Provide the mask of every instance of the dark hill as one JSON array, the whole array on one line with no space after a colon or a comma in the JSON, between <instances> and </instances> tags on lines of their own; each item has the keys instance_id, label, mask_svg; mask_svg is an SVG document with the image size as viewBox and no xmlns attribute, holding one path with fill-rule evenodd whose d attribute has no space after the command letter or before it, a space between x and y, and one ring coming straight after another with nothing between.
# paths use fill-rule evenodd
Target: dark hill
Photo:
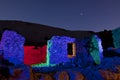
<instances>
[{"instance_id":1,"label":"dark hill","mask_svg":"<svg viewBox=\"0 0 120 80\"><path fill-rule=\"evenodd\" d=\"M46 40L50 39L50 38L55 35L62 36L62 35L78 38L83 38L91 35L95 32L89 31L71 31L59 28L57 28L45 25L33 23L25 22L21 21L9 20L0 20L0 35L2 35L3 31L6 29L12 30L17 32L24 36L26 38L26 42L25 45L41 45L46 43Z\"/></svg>"}]
</instances>

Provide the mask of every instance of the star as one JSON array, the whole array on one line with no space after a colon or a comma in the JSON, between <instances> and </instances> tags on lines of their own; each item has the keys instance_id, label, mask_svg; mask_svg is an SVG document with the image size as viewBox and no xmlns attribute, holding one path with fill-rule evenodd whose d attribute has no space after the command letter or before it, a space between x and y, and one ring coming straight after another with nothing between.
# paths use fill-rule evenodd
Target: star
<instances>
[{"instance_id":1,"label":"star","mask_svg":"<svg viewBox=\"0 0 120 80\"><path fill-rule=\"evenodd\" d=\"M85 14L82 12L81 11L80 16L83 16Z\"/></svg>"}]
</instances>

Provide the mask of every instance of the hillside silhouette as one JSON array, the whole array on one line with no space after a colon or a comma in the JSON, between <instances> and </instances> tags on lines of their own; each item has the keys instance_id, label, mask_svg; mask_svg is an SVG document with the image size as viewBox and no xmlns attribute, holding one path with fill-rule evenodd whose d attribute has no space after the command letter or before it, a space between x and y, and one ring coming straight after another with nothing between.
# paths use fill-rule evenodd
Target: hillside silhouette
<instances>
[{"instance_id":1,"label":"hillside silhouette","mask_svg":"<svg viewBox=\"0 0 120 80\"><path fill-rule=\"evenodd\" d=\"M51 38L51 37L56 35L59 36L67 36L77 38L83 38L91 35L95 32L91 31L72 31L59 28L46 25L34 23L26 22L22 21L10 20L0 20L0 37L1 37L4 30L6 30L6 29L15 31L24 36L26 40L25 45L37 45L41 46L39 45L43 46L41 45L46 44L46 41Z\"/></svg>"}]
</instances>

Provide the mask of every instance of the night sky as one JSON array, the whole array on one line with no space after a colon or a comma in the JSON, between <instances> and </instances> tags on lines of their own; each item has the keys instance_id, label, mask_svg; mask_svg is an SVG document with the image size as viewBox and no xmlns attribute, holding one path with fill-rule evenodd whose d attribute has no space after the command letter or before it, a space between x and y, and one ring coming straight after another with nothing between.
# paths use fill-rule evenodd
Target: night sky
<instances>
[{"instance_id":1,"label":"night sky","mask_svg":"<svg viewBox=\"0 0 120 80\"><path fill-rule=\"evenodd\" d=\"M69 30L85 30L98 31L102 31L105 29L109 30L114 29L120 27L120 0L0 0L0 20L17 20L29 22L43 24L52 26L57 27L63 28Z\"/></svg>"}]
</instances>

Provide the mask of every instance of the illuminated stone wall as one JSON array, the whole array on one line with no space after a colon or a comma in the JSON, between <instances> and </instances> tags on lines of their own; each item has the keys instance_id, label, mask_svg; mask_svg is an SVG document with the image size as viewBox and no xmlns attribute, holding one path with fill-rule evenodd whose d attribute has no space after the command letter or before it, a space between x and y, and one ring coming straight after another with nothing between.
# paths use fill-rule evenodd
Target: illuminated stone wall
<instances>
[{"instance_id":1,"label":"illuminated stone wall","mask_svg":"<svg viewBox=\"0 0 120 80\"><path fill-rule=\"evenodd\" d=\"M33 64L44 63L46 62L46 60L47 46L45 45L41 47L37 47L35 50L35 46L24 46L24 64L31 65Z\"/></svg>"},{"instance_id":2,"label":"illuminated stone wall","mask_svg":"<svg viewBox=\"0 0 120 80\"><path fill-rule=\"evenodd\" d=\"M67 44L71 42L74 42L75 40L76 39L64 36L60 37L62 36L53 36L49 41L48 45L51 45L49 46L48 47L48 52L50 55L50 63L53 64L57 64L67 62L69 61L67 49Z\"/></svg>"},{"instance_id":3,"label":"illuminated stone wall","mask_svg":"<svg viewBox=\"0 0 120 80\"><path fill-rule=\"evenodd\" d=\"M90 41L90 37L87 37L83 39L76 39L75 44L76 42L76 50L77 54L76 52L75 62L76 66L80 66L81 67L82 66L83 67L93 64L94 61L93 60L91 54L90 56L89 47Z\"/></svg>"},{"instance_id":4,"label":"illuminated stone wall","mask_svg":"<svg viewBox=\"0 0 120 80\"><path fill-rule=\"evenodd\" d=\"M113 43L115 47L116 48L120 48L120 28L116 28L118 29L112 30Z\"/></svg>"},{"instance_id":5,"label":"illuminated stone wall","mask_svg":"<svg viewBox=\"0 0 120 80\"><path fill-rule=\"evenodd\" d=\"M50 54L48 50L48 47L51 47L50 43L49 45L49 40L47 43L47 50L46 48L47 53L45 59L46 59L45 62L40 63L31 65L33 67L46 67L55 66L57 64L50 64Z\"/></svg>"},{"instance_id":6,"label":"illuminated stone wall","mask_svg":"<svg viewBox=\"0 0 120 80\"><path fill-rule=\"evenodd\" d=\"M3 49L0 41L0 55L2 55L3 51Z\"/></svg>"},{"instance_id":7,"label":"illuminated stone wall","mask_svg":"<svg viewBox=\"0 0 120 80\"><path fill-rule=\"evenodd\" d=\"M103 57L102 51L103 52L102 46L101 42L102 43L101 39L96 35L93 35L91 38L90 46L89 50L91 55L92 56L94 61L95 61L96 64L100 64L101 62L101 60Z\"/></svg>"},{"instance_id":8,"label":"illuminated stone wall","mask_svg":"<svg viewBox=\"0 0 120 80\"><path fill-rule=\"evenodd\" d=\"M23 47L25 42L25 38L16 32L9 30L5 30L2 35L1 42L1 46L3 47L4 53L4 58L17 65L18 64L24 63L23 62L24 58L23 60L24 56L24 48Z\"/></svg>"},{"instance_id":9,"label":"illuminated stone wall","mask_svg":"<svg viewBox=\"0 0 120 80\"><path fill-rule=\"evenodd\" d=\"M53 36L49 41L48 39L47 45L47 49L46 62L44 63L32 65L32 67L44 67L55 66L57 64L67 62L69 61L67 49L67 43L74 42L75 40L76 39L64 36Z\"/></svg>"}]
</instances>

